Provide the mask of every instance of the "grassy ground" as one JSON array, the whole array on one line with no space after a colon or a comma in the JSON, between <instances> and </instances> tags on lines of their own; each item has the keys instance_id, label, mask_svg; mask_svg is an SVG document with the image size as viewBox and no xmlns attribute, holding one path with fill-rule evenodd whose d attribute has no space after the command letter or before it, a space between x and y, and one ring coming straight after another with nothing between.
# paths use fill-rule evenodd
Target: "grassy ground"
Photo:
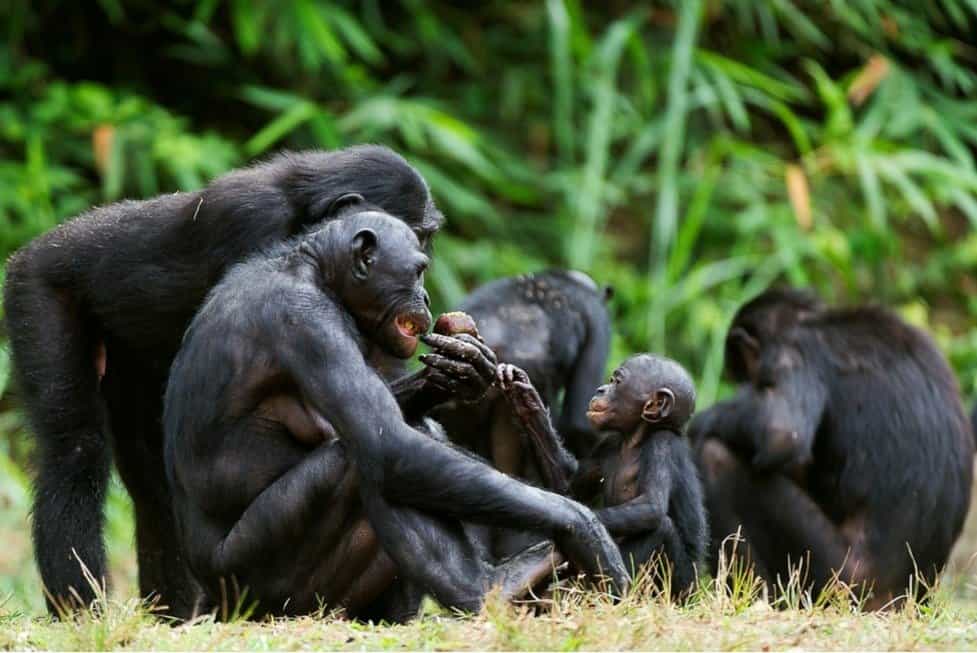
<instances>
[{"instance_id":1,"label":"grassy ground","mask_svg":"<svg viewBox=\"0 0 977 653\"><path fill-rule=\"evenodd\" d=\"M616 605L600 594L566 587L534 612L527 606L511 606L492 601L481 614L473 617L452 616L430 606L424 617L404 626L356 624L332 617L280 620L257 624L243 622L217 623L208 616L190 625L172 627L156 620L136 599L128 504L117 484L109 501L108 527L113 586L100 618L84 617L69 623L56 623L44 618L42 597L30 553L27 516L28 500L22 475L0 457L0 649L100 650L122 648L164 650L317 649L536 649L559 650L596 649L885 649L977 649L977 592L971 559L977 547L977 522L973 515L935 600L924 607L913 603L882 614L856 614L843 599L843 587L812 605L810 598L789 591L777 609L763 601L748 577L737 576L731 586L706 580L689 606L679 608L641 589L626 601Z\"/></svg>"}]
</instances>

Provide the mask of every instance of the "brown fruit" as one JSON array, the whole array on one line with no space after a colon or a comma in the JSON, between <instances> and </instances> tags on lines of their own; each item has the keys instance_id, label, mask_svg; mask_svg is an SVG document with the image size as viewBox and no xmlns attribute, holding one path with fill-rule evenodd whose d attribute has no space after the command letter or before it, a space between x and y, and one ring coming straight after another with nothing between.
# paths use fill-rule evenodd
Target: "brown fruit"
<instances>
[{"instance_id":1,"label":"brown fruit","mask_svg":"<svg viewBox=\"0 0 977 653\"><path fill-rule=\"evenodd\" d=\"M471 316L463 312L455 311L440 315L436 322L433 331L437 334L449 336L456 336L462 334L467 334L480 339L480 336L475 322Z\"/></svg>"}]
</instances>

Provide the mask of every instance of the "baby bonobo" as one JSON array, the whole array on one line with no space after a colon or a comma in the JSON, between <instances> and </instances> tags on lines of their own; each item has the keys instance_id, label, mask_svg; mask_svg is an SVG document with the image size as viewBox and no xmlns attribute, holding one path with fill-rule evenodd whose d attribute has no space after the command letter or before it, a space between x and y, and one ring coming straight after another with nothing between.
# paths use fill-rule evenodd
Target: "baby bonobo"
<instances>
[{"instance_id":1,"label":"baby bonobo","mask_svg":"<svg viewBox=\"0 0 977 653\"><path fill-rule=\"evenodd\" d=\"M320 608L344 607L352 616L401 617L379 607L405 578L448 606L477 611L488 589L500 586L504 596L514 596L550 571L549 543L497 562L467 528L468 521L542 530L572 560L591 572L606 571L623 591L627 583L625 568L610 536L589 510L565 497L522 484L408 425L390 390L365 357L375 345L399 359L411 357L431 320L423 281L428 259L415 235L404 223L352 196L334 221L234 267L213 290L190 325L173 366L165 398L165 456L181 547L192 571L214 601L236 602L248 588L247 600L260 601L256 614L304 614Z\"/></svg>"},{"instance_id":2,"label":"baby bonobo","mask_svg":"<svg viewBox=\"0 0 977 653\"><path fill-rule=\"evenodd\" d=\"M695 409L695 388L685 368L670 359L650 354L633 355L614 371L609 382L597 389L586 414L592 426L602 437L592 453L578 465L563 445L536 390L523 370L505 363L498 368L498 381L529 441L549 488L568 493L585 502L602 498L602 507L595 512L616 541L632 573L661 553L671 566L671 592L677 598L684 596L695 581L696 567L703 558L708 540L701 485L683 429Z\"/></svg>"}]
</instances>

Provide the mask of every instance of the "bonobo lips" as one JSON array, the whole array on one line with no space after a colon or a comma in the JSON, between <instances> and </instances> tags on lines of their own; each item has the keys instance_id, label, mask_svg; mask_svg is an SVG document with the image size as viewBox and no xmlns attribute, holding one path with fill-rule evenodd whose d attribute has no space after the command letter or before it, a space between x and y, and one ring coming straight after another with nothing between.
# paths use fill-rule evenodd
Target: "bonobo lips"
<instances>
[{"instance_id":1,"label":"bonobo lips","mask_svg":"<svg viewBox=\"0 0 977 653\"><path fill-rule=\"evenodd\" d=\"M417 311L415 312L405 313L398 315L395 319L395 325L400 335L407 339L415 339L420 335L426 333L430 327L430 316L424 311Z\"/></svg>"},{"instance_id":2,"label":"bonobo lips","mask_svg":"<svg viewBox=\"0 0 977 653\"><path fill-rule=\"evenodd\" d=\"M609 408L608 402L598 397L594 397L589 403L587 413L586 412L588 418L593 417L598 417L607 412Z\"/></svg>"}]
</instances>

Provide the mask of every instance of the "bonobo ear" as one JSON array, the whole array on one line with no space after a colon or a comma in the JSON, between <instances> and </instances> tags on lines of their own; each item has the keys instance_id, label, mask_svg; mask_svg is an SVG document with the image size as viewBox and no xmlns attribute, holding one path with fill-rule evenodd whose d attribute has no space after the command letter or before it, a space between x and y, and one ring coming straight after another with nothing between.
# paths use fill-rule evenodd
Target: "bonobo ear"
<instances>
[{"instance_id":1,"label":"bonobo ear","mask_svg":"<svg viewBox=\"0 0 977 653\"><path fill-rule=\"evenodd\" d=\"M370 269L374 263L378 239L376 232L368 228L364 228L357 232L353 238L351 244L351 250L352 270L355 277L359 279L365 279L369 274Z\"/></svg>"},{"instance_id":2,"label":"bonobo ear","mask_svg":"<svg viewBox=\"0 0 977 653\"><path fill-rule=\"evenodd\" d=\"M365 200L361 194L354 192L349 192L341 195L332 201L328 206L326 212L326 217L332 217L336 215L344 209L352 205L365 203Z\"/></svg>"},{"instance_id":3,"label":"bonobo ear","mask_svg":"<svg viewBox=\"0 0 977 653\"><path fill-rule=\"evenodd\" d=\"M658 388L653 394L645 403L643 407L641 416L644 421L651 423L658 423L668 418L673 411L675 399L674 394L667 388Z\"/></svg>"},{"instance_id":4,"label":"bonobo ear","mask_svg":"<svg viewBox=\"0 0 977 653\"><path fill-rule=\"evenodd\" d=\"M603 289L603 301L606 303L610 301L615 295L615 290L613 286L609 285L605 285Z\"/></svg>"},{"instance_id":5,"label":"bonobo ear","mask_svg":"<svg viewBox=\"0 0 977 653\"><path fill-rule=\"evenodd\" d=\"M732 328L727 337L727 353L730 357L728 364L735 377L750 379L754 378L759 365L760 347L757 340L741 327Z\"/></svg>"}]
</instances>

